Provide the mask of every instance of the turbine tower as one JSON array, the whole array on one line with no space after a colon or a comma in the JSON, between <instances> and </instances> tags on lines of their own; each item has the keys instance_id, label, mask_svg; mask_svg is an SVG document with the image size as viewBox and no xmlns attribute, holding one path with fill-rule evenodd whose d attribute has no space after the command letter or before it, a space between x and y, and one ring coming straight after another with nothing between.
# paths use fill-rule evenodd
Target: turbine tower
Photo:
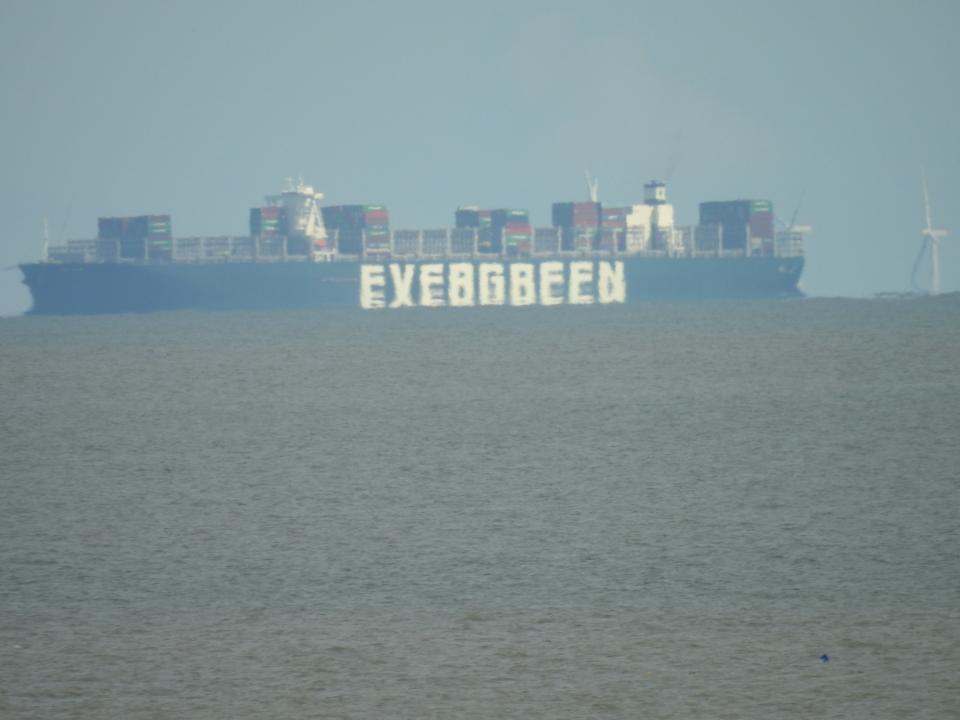
<instances>
[{"instance_id":1,"label":"turbine tower","mask_svg":"<svg viewBox=\"0 0 960 720\"><path fill-rule=\"evenodd\" d=\"M922 239L921 246L913 267L911 280L916 290L922 290L916 280L917 272L926 254L930 254L931 272L928 294L935 295L939 293L939 257L938 250L939 240L947 234L946 229L938 229L933 227L925 171L922 175L922 186L925 212L926 226L922 231Z\"/></svg>"},{"instance_id":2,"label":"turbine tower","mask_svg":"<svg viewBox=\"0 0 960 720\"><path fill-rule=\"evenodd\" d=\"M45 217L42 222L42 231L41 240L42 244L41 259L42 263L48 261L49 239L49 228L48 219Z\"/></svg>"}]
</instances>

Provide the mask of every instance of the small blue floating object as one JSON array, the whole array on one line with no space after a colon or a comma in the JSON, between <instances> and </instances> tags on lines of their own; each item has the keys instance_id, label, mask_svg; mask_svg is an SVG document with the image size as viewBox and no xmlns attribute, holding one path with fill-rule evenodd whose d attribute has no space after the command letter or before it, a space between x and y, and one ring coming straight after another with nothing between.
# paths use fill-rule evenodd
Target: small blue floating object
<instances>
[{"instance_id":1,"label":"small blue floating object","mask_svg":"<svg viewBox=\"0 0 960 720\"><path fill-rule=\"evenodd\" d=\"M819 660L823 663L829 662L830 657L826 654L824 654L820 656Z\"/></svg>"}]
</instances>

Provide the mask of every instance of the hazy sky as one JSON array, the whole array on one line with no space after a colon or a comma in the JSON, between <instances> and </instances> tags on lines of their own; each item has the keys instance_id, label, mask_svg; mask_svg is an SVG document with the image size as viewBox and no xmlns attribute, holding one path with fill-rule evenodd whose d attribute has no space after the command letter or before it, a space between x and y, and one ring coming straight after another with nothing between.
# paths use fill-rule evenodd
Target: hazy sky
<instances>
[{"instance_id":1,"label":"hazy sky","mask_svg":"<svg viewBox=\"0 0 960 720\"><path fill-rule=\"evenodd\" d=\"M680 224L695 223L700 200L767 197L787 219L803 195L800 220L814 225L802 287L811 295L864 295L883 290L906 290L923 223L920 172L927 168L935 223L952 231L941 250L943 290L960 290L960 181L959 2L736 1L438 2L55 2L0 0L0 212L0 314L16 314L30 305L15 264L39 257L41 219L49 217L52 243L96 235L96 216L172 213L175 235L245 233L248 209L297 174L324 191L329 202L388 204L394 227L448 226L458 204L528 207L536 225L549 225L551 201L584 198L583 165L600 177L602 201L638 201L645 180L667 177Z\"/></svg>"}]
</instances>

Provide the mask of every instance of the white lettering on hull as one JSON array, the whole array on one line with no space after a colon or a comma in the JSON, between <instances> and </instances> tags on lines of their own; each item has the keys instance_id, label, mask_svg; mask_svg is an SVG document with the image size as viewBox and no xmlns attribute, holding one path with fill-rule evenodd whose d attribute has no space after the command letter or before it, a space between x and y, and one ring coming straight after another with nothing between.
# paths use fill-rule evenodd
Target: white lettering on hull
<instances>
[{"instance_id":1,"label":"white lettering on hull","mask_svg":"<svg viewBox=\"0 0 960 720\"><path fill-rule=\"evenodd\" d=\"M474 274L474 266L469 263L454 263L449 265L448 276L448 293L450 307L467 307L475 305Z\"/></svg>"},{"instance_id":2,"label":"white lettering on hull","mask_svg":"<svg viewBox=\"0 0 960 720\"><path fill-rule=\"evenodd\" d=\"M557 305L563 303L563 296L562 287L564 280L563 263L558 261L543 262L540 266L540 304L546 306ZM555 291L559 289L559 294Z\"/></svg>"},{"instance_id":3,"label":"white lettering on hull","mask_svg":"<svg viewBox=\"0 0 960 720\"><path fill-rule=\"evenodd\" d=\"M601 304L626 303L626 283L624 273L624 266L622 261L616 262L604 262L598 263L598 299Z\"/></svg>"},{"instance_id":4,"label":"white lettering on hull","mask_svg":"<svg viewBox=\"0 0 960 720\"><path fill-rule=\"evenodd\" d=\"M414 307L461 307L509 305L514 306L570 304L574 305L626 303L626 281L623 261L546 261L538 264L530 262L502 263L498 262L470 263L363 263L360 268L360 306L367 309Z\"/></svg>"},{"instance_id":5,"label":"white lettering on hull","mask_svg":"<svg viewBox=\"0 0 960 720\"><path fill-rule=\"evenodd\" d=\"M394 290L394 298L388 307L393 308L405 307L414 305L412 292L416 269L416 266L412 264L403 265L396 263L391 263L389 267Z\"/></svg>"},{"instance_id":6,"label":"white lettering on hull","mask_svg":"<svg viewBox=\"0 0 960 720\"><path fill-rule=\"evenodd\" d=\"M502 263L481 263L479 269L480 305L503 305L505 298L505 283Z\"/></svg>"},{"instance_id":7,"label":"white lettering on hull","mask_svg":"<svg viewBox=\"0 0 960 720\"><path fill-rule=\"evenodd\" d=\"M364 264L361 268L360 301L361 307L365 309L383 308L385 304L385 291L386 283L384 275L384 269L382 265Z\"/></svg>"},{"instance_id":8,"label":"white lettering on hull","mask_svg":"<svg viewBox=\"0 0 960 720\"><path fill-rule=\"evenodd\" d=\"M576 261L570 263L570 278L568 286L569 291L568 300L569 304L591 304L594 300L592 293L593 274L593 263L585 261Z\"/></svg>"},{"instance_id":9,"label":"white lettering on hull","mask_svg":"<svg viewBox=\"0 0 960 720\"><path fill-rule=\"evenodd\" d=\"M534 267L531 263L513 263L509 265L510 271L510 304L514 306L532 305L536 303L536 293Z\"/></svg>"},{"instance_id":10,"label":"white lettering on hull","mask_svg":"<svg viewBox=\"0 0 960 720\"><path fill-rule=\"evenodd\" d=\"M426 307L437 307L445 305L443 265L438 263L420 264L420 305Z\"/></svg>"}]
</instances>

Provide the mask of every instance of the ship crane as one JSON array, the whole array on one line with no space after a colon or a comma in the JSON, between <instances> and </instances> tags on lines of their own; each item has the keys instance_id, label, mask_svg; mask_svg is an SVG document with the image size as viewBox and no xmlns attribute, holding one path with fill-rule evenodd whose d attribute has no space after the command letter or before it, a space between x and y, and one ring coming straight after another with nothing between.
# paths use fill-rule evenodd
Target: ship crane
<instances>
[{"instance_id":1,"label":"ship crane","mask_svg":"<svg viewBox=\"0 0 960 720\"><path fill-rule=\"evenodd\" d=\"M799 256L803 254L804 236L812 232L812 227L808 225L795 223L803 201L802 193L788 224L777 216L776 220L782 228L776 235L777 249L777 255Z\"/></svg>"},{"instance_id":2,"label":"ship crane","mask_svg":"<svg viewBox=\"0 0 960 720\"><path fill-rule=\"evenodd\" d=\"M587 188L589 201L595 203L599 202L599 180L591 174L589 170L585 169L585 177Z\"/></svg>"},{"instance_id":3,"label":"ship crane","mask_svg":"<svg viewBox=\"0 0 960 720\"><path fill-rule=\"evenodd\" d=\"M926 225L922 232L922 238L920 250L914 263L911 275L911 281L915 289L922 292L922 288L917 281L917 274L925 255L929 254L931 267L928 294L934 295L939 294L940 279L939 272L939 255L938 250L939 240L947 235L947 230L933 227L926 177L924 172L922 176L922 187L924 203Z\"/></svg>"}]
</instances>

